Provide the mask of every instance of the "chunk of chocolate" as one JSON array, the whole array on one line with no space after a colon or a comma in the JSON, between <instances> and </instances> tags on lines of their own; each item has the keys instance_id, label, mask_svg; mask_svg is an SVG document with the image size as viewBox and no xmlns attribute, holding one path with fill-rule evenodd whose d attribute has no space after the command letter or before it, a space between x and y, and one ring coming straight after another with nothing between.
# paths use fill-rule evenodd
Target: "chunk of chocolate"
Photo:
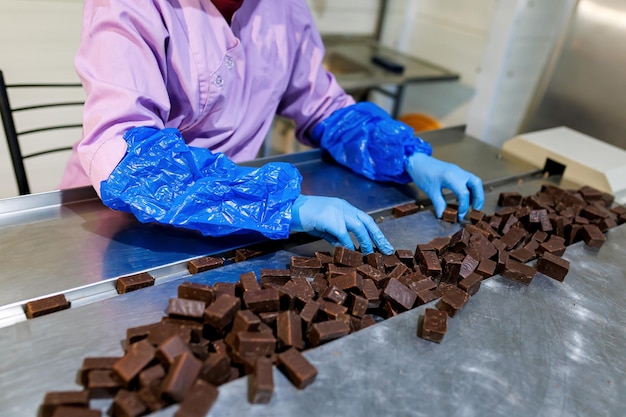
<instances>
[{"instance_id":1,"label":"chunk of chocolate","mask_svg":"<svg viewBox=\"0 0 626 417\"><path fill-rule=\"evenodd\" d=\"M253 372L250 373L248 377L248 401L253 404L265 404L269 403L272 397L274 389L273 372L273 365L271 359L263 357L256 358L256 360Z\"/></svg>"},{"instance_id":2,"label":"chunk of chocolate","mask_svg":"<svg viewBox=\"0 0 626 417\"><path fill-rule=\"evenodd\" d=\"M30 319L70 308L70 303L63 294L52 296L26 303L25 310L26 317Z\"/></svg>"},{"instance_id":3,"label":"chunk of chocolate","mask_svg":"<svg viewBox=\"0 0 626 417\"><path fill-rule=\"evenodd\" d=\"M224 265L224 261L222 258L214 256L206 256L194 259L193 259L188 262L188 269L191 274L195 274L218 268Z\"/></svg>"},{"instance_id":4,"label":"chunk of chocolate","mask_svg":"<svg viewBox=\"0 0 626 417\"><path fill-rule=\"evenodd\" d=\"M242 355L262 356L271 354L276 348L276 339L273 335L273 333L265 332L239 332L236 337L234 350Z\"/></svg>"},{"instance_id":5,"label":"chunk of chocolate","mask_svg":"<svg viewBox=\"0 0 626 417\"><path fill-rule=\"evenodd\" d=\"M603 245L606 240L606 238L599 228L596 225L590 224L586 225L583 225L582 235L584 241L586 245L599 248Z\"/></svg>"},{"instance_id":6,"label":"chunk of chocolate","mask_svg":"<svg viewBox=\"0 0 626 417\"><path fill-rule=\"evenodd\" d=\"M453 252L460 253L469 245L470 241L470 234L464 227L451 236L450 241L448 245L449 250Z\"/></svg>"},{"instance_id":7,"label":"chunk of chocolate","mask_svg":"<svg viewBox=\"0 0 626 417\"><path fill-rule=\"evenodd\" d=\"M444 210L441 218L442 220L447 222L454 223L457 221L458 213L458 208L454 207L455 206L448 205Z\"/></svg>"},{"instance_id":8,"label":"chunk of chocolate","mask_svg":"<svg viewBox=\"0 0 626 417\"><path fill-rule=\"evenodd\" d=\"M131 345L125 355L117 361L114 364L112 368L118 377L128 386L135 377L154 359L156 350L148 341L144 339Z\"/></svg>"},{"instance_id":9,"label":"chunk of chocolate","mask_svg":"<svg viewBox=\"0 0 626 417\"><path fill-rule=\"evenodd\" d=\"M467 278L475 271L479 264L478 260L467 254L463 259L460 267L459 274L459 279L463 279Z\"/></svg>"},{"instance_id":10,"label":"chunk of chocolate","mask_svg":"<svg viewBox=\"0 0 626 417\"><path fill-rule=\"evenodd\" d=\"M203 363L198 378L210 384L217 386L223 384L229 379L230 369L230 359L226 354L210 353L207 359Z\"/></svg>"},{"instance_id":11,"label":"chunk of chocolate","mask_svg":"<svg viewBox=\"0 0 626 417\"><path fill-rule=\"evenodd\" d=\"M168 316L175 318L180 318L198 321L202 321L206 304L204 301L194 300L182 298L172 298L169 300L168 311Z\"/></svg>"},{"instance_id":12,"label":"chunk of chocolate","mask_svg":"<svg viewBox=\"0 0 626 417\"><path fill-rule=\"evenodd\" d=\"M235 250L235 262L242 262L249 259L262 255L265 253L263 250L251 247L246 248L239 248Z\"/></svg>"},{"instance_id":13,"label":"chunk of chocolate","mask_svg":"<svg viewBox=\"0 0 626 417\"><path fill-rule=\"evenodd\" d=\"M346 266L357 267L363 264L363 257L362 253L340 246L335 246L333 255L334 263Z\"/></svg>"},{"instance_id":14,"label":"chunk of chocolate","mask_svg":"<svg viewBox=\"0 0 626 417\"><path fill-rule=\"evenodd\" d=\"M160 381L165 375L165 368L160 364L156 364L140 372L138 377L139 381L139 387L149 387L158 381Z\"/></svg>"},{"instance_id":15,"label":"chunk of chocolate","mask_svg":"<svg viewBox=\"0 0 626 417\"><path fill-rule=\"evenodd\" d=\"M255 291L261 289L260 285L254 272L250 271L242 274L241 273L239 283L243 292Z\"/></svg>"},{"instance_id":16,"label":"chunk of chocolate","mask_svg":"<svg viewBox=\"0 0 626 417\"><path fill-rule=\"evenodd\" d=\"M213 285L214 296L216 299L221 295L225 294L230 296L235 297L237 293L237 284L229 282L218 282Z\"/></svg>"},{"instance_id":17,"label":"chunk of chocolate","mask_svg":"<svg viewBox=\"0 0 626 417\"><path fill-rule=\"evenodd\" d=\"M316 323L314 323L311 328L308 335L308 339L312 346L316 346L344 336L350 333L350 326L343 321L344 320L337 319Z\"/></svg>"},{"instance_id":18,"label":"chunk of chocolate","mask_svg":"<svg viewBox=\"0 0 626 417\"><path fill-rule=\"evenodd\" d=\"M334 320L340 317L341 315L346 313L348 309L347 307L333 302L324 300L320 300L320 306L319 310L322 314L322 317L326 317L329 320Z\"/></svg>"},{"instance_id":19,"label":"chunk of chocolate","mask_svg":"<svg viewBox=\"0 0 626 417\"><path fill-rule=\"evenodd\" d=\"M315 257L310 257L292 256L290 262L290 271L291 277L312 277L321 270L322 266L321 261Z\"/></svg>"},{"instance_id":20,"label":"chunk of chocolate","mask_svg":"<svg viewBox=\"0 0 626 417\"><path fill-rule=\"evenodd\" d=\"M317 375L317 370L296 348L291 348L277 356L277 363L278 367L290 381L293 385L300 389L302 389L314 382Z\"/></svg>"},{"instance_id":21,"label":"chunk of chocolate","mask_svg":"<svg viewBox=\"0 0 626 417\"><path fill-rule=\"evenodd\" d=\"M431 308L427 308L424 312L421 329L418 329L418 336L426 340L432 341L437 343L441 343L447 331L447 318L448 316L446 312Z\"/></svg>"},{"instance_id":22,"label":"chunk of chocolate","mask_svg":"<svg viewBox=\"0 0 626 417\"><path fill-rule=\"evenodd\" d=\"M126 293L154 285L155 280L147 271L142 273L136 274L128 276L118 278L116 282L116 289L118 294Z\"/></svg>"},{"instance_id":23,"label":"chunk of chocolate","mask_svg":"<svg viewBox=\"0 0 626 417\"><path fill-rule=\"evenodd\" d=\"M384 257L381 253L375 252L370 254L366 255L366 263L374 268L384 272Z\"/></svg>"},{"instance_id":24,"label":"chunk of chocolate","mask_svg":"<svg viewBox=\"0 0 626 417\"><path fill-rule=\"evenodd\" d=\"M368 300L368 308L375 308L379 306L380 302L380 292L377 286L373 280L369 279L364 279L363 284L363 288L361 292L361 295Z\"/></svg>"},{"instance_id":25,"label":"chunk of chocolate","mask_svg":"<svg viewBox=\"0 0 626 417\"><path fill-rule=\"evenodd\" d=\"M480 275L484 278L488 278L494 275L496 270L497 263L491 259L487 259L483 258L474 272Z\"/></svg>"},{"instance_id":26,"label":"chunk of chocolate","mask_svg":"<svg viewBox=\"0 0 626 417\"><path fill-rule=\"evenodd\" d=\"M335 286L330 286L320 295L322 299L341 305L344 303L347 298L347 293Z\"/></svg>"},{"instance_id":27,"label":"chunk of chocolate","mask_svg":"<svg viewBox=\"0 0 626 417\"><path fill-rule=\"evenodd\" d=\"M280 309L280 293L275 289L271 288L261 289L261 290L245 292L243 298L246 307L256 313L275 311Z\"/></svg>"},{"instance_id":28,"label":"chunk of chocolate","mask_svg":"<svg viewBox=\"0 0 626 417\"><path fill-rule=\"evenodd\" d=\"M292 347L303 349L302 323L299 315L293 311L290 310L286 311L281 311L278 315L276 325L278 344L278 348L281 349Z\"/></svg>"},{"instance_id":29,"label":"chunk of chocolate","mask_svg":"<svg viewBox=\"0 0 626 417\"><path fill-rule=\"evenodd\" d=\"M367 310L369 304L367 299L361 296L354 294L349 295L348 307L351 315L359 318L364 316Z\"/></svg>"},{"instance_id":30,"label":"chunk of chocolate","mask_svg":"<svg viewBox=\"0 0 626 417\"><path fill-rule=\"evenodd\" d=\"M536 273L536 269L532 267L511 259L508 259L505 264L505 268L503 272L501 272L502 276L509 278L513 280L521 283L525 285L529 285Z\"/></svg>"},{"instance_id":31,"label":"chunk of chocolate","mask_svg":"<svg viewBox=\"0 0 626 417\"><path fill-rule=\"evenodd\" d=\"M470 222L474 225L480 221L484 220L485 216L485 213L479 210L472 209L469 214L469 218Z\"/></svg>"},{"instance_id":32,"label":"chunk of chocolate","mask_svg":"<svg viewBox=\"0 0 626 417\"><path fill-rule=\"evenodd\" d=\"M549 277L562 282L567 274L569 270L569 261L566 260L560 257L546 251L542 256L537 262L537 271Z\"/></svg>"},{"instance_id":33,"label":"chunk of chocolate","mask_svg":"<svg viewBox=\"0 0 626 417\"><path fill-rule=\"evenodd\" d=\"M100 417L102 411L80 407L66 406L57 407L51 417Z\"/></svg>"},{"instance_id":34,"label":"chunk of chocolate","mask_svg":"<svg viewBox=\"0 0 626 417\"><path fill-rule=\"evenodd\" d=\"M511 258L520 262L525 263L529 261L535 257L535 251L530 249L526 247L521 247L510 252L509 255Z\"/></svg>"},{"instance_id":35,"label":"chunk of chocolate","mask_svg":"<svg viewBox=\"0 0 626 417\"><path fill-rule=\"evenodd\" d=\"M522 194L515 192L504 192L500 193L497 204L502 207L517 206L521 204L522 198Z\"/></svg>"},{"instance_id":36,"label":"chunk of chocolate","mask_svg":"<svg viewBox=\"0 0 626 417\"><path fill-rule=\"evenodd\" d=\"M527 232L523 228L519 227L514 227L509 230L509 232L502 236L501 240L506 246L506 250L510 250L518 245L526 236Z\"/></svg>"},{"instance_id":37,"label":"chunk of chocolate","mask_svg":"<svg viewBox=\"0 0 626 417\"><path fill-rule=\"evenodd\" d=\"M467 278L463 279L458 283L458 287L465 291L471 296L472 296L479 291L482 279L482 276L476 273L471 273Z\"/></svg>"},{"instance_id":38,"label":"chunk of chocolate","mask_svg":"<svg viewBox=\"0 0 626 417\"><path fill-rule=\"evenodd\" d=\"M146 404L142 401L137 392L132 392L125 389L120 389L117 393L113 400L112 409L114 416L137 417L145 414L148 410Z\"/></svg>"},{"instance_id":39,"label":"chunk of chocolate","mask_svg":"<svg viewBox=\"0 0 626 417\"><path fill-rule=\"evenodd\" d=\"M113 364L118 361L121 357L87 357L83 359L83 362L79 372L79 379L82 385L86 387L88 380L88 374L93 370L112 370Z\"/></svg>"},{"instance_id":40,"label":"chunk of chocolate","mask_svg":"<svg viewBox=\"0 0 626 417\"><path fill-rule=\"evenodd\" d=\"M385 285L389 278L384 272L379 269L377 269L372 266L368 264L365 264L358 267L357 270L358 273L363 276L363 278L373 281L376 287L381 288Z\"/></svg>"},{"instance_id":41,"label":"chunk of chocolate","mask_svg":"<svg viewBox=\"0 0 626 417\"><path fill-rule=\"evenodd\" d=\"M434 277L439 277L442 272L442 268L438 257L435 252L425 251L427 252L422 252L422 258L420 264L421 271L425 274Z\"/></svg>"},{"instance_id":42,"label":"chunk of chocolate","mask_svg":"<svg viewBox=\"0 0 626 417\"><path fill-rule=\"evenodd\" d=\"M267 269L263 268L260 272L260 284L262 288L266 283L274 283L278 285L283 285L287 283L291 278L291 273L289 269Z\"/></svg>"},{"instance_id":43,"label":"chunk of chocolate","mask_svg":"<svg viewBox=\"0 0 626 417\"><path fill-rule=\"evenodd\" d=\"M115 376L113 370L92 370L88 375L87 389L89 390L90 395L90 399L94 399L113 398L118 390L122 388L121 383Z\"/></svg>"},{"instance_id":44,"label":"chunk of chocolate","mask_svg":"<svg viewBox=\"0 0 626 417\"><path fill-rule=\"evenodd\" d=\"M185 353L185 352L190 353L187 343L178 335L174 335L169 338L159 345L155 353L156 357L164 364L170 366L180 354Z\"/></svg>"},{"instance_id":45,"label":"chunk of chocolate","mask_svg":"<svg viewBox=\"0 0 626 417\"><path fill-rule=\"evenodd\" d=\"M440 311L446 312L450 317L454 317L462 308L466 304L470 297L468 293L459 288L455 287L451 287L444 293L440 301L438 302L437 307Z\"/></svg>"},{"instance_id":46,"label":"chunk of chocolate","mask_svg":"<svg viewBox=\"0 0 626 417\"><path fill-rule=\"evenodd\" d=\"M78 407L87 409L89 406L89 393L86 389L85 391L58 391L46 393L43 402L40 407L39 412L41 417L51 417L57 408L62 406L73 407Z\"/></svg>"},{"instance_id":47,"label":"chunk of chocolate","mask_svg":"<svg viewBox=\"0 0 626 417\"><path fill-rule=\"evenodd\" d=\"M213 289L209 285L191 282L182 282L178 287L177 292L178 298L188 299L192 300L203 301L207 305L213 302L214 298L214 294Z\"/></svg>"},{"instance_id":48,"label":"chunk of chocolate","mask_svg":"<svg viewBox=\"0 0 626 417\"><path fill-rule=\"evenodd\" d=\"M419 207L417 204L413 203L407 203L397 206L395 206L392 210L392 215L397 218L402 217L416 213L419 211Z\"/></svg>"},{"instance_id":49,"label":"chunk of chocolate","mask_svg":"<svg viewBox=\"0 0 626 417\"><path fill-rule=\"evenodd\" d=\"M185 352L176 357L162 383L161 390L164 396L174 401L179 402L183 400L194 384L202 368L202 363L189 352Z\"/></svg>"},{"instance_id":50,"label":"chunk of chocolate","mask_svg":"<svg viewBox=\"0 0 626 417\"><path fill-rule=\"evenodd\" d=\"M340 289L346 291L352 290L353 291L360 291L363 286L363 276L355 270L355 271L329 279L329 283L331 286L335 286ZM360 267L371 267L365 264ZM377 271L379 274L381 272ZM373 274L376 275L376 273Z\"/></svg>"},{"instance_id":51,"label":"chunk of chocolate","mask_svg":"<svg viewBox=\"0 0 626 417\"><path fill-rule=\"evenodd\" d=\"M216 387L199 379L195 383L183 400L174 416L175 417L203 417L207 415L218 397L218 391Z\"/></svg>"},{"instance_id":52,"label":"chunk of chocolate","mask_svg":"<svg viewBox=\"0 0 626 417\"><path fill-rule=\"evenodd\" d=\"M455 285L458 281L461 266L465 257L461 254L457 253L448 253L443 257L441 262L442 268L441 282L449 283Z\"/></svg>"},{"instance_id":53,"label":"chunk of chocolate","mask_svg":"<svg viewBox=\"0 0 626 417\"><path fill-rule=\"evenodd\" d=\"M205 323L207 323L216 329L223 329L232 321L236 312L240 310L241 306L241 302L239 298L234 297L227 295L222 295L217 298L218 299L206 308L204 317Z\"/></svg>"},{"instance_id":54,"label":"chunk of chocolate","mask_svg":"<svg viewBox=\"0 0 626 417\"><path fill-rule=\"evenodd\" d=\"M309 327L315 319L317 315L320 308L320 303L313 300L309 300L304 306L300 312L300 317L303 323L304 330L308 329Z\"/></svg>"},{"instance_id":55,"label":"chunk of chocolate","mask_svg":"<svg viewBox=\"0 0 626 417\"><path fill-rule=\"evenodd\" d=\"M402 311L411 309L415 303L416 297L416 293L403 284L398 280L394 278L390 279L383 292L383 296L392 301L398 306L401 307Z\"/></svg>"}]
</instances>

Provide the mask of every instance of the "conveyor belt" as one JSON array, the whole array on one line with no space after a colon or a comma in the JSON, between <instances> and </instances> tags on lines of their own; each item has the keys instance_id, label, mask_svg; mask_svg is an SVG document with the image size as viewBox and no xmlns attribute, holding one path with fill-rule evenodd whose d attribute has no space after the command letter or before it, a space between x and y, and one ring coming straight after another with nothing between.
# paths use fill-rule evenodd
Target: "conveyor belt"
<instances>
[{"instance_id":1,"label":"conveyor belt","mask_svg":"<svg viewBox=\"0 0 626 417\"><path fill-rule=\"evenodd\" d=\"M527 287L498 276L484 282L479 293L450 321L448 333L440 346L416 337L417 321L425 305L346 337L311 350L305 354L319 370L318 380L304 391L295 390L278 371L274 373L276 388L271 404L250 406L246 400L245 378L220 387L220 396L210 416L339 415L551 416L626 415L624 375L626 371L626 317L621 313L626 286L626 250L622 244L626 230L623 226L609 231L607 243L597 251L579 243L568 248L564 256L572 264L564 284L540 275ZM284 267L292 255L312 255L314 251L331 249L324 240L301 245L288 244L274 253L190 277L184 267L187 259L206 253L223 253L248 242L206 239L166 228L141 226L127 216L105 210L97 201L74 190L74 204L63 204L58 194L0 201L3 255L2 293L12 293L18 309L27 286L34 296L51 294L51 282L58 283L58 291L79 290L81 283L97 286L122 274L148 269L160 271L159 285L123 295L85 289L71 309L0 328L0 376L0 415L33 416L46 391L76 389L76 373L84 357L121 355L126 328L160 320L181 281L189 279L199 282L236 281L242 272ZM438 221L429 210L395 220L388 215L390 207L420 198L414 188L371 183L309 154L292 156L305 177L304 192L341 196L381 218L380 227L395 247L410 249L437 236L452 234L461 226ZM488 190L485 211L492 213L501 190L533 195L546 180L568 188L556 178L535 178L529 168L498 160L496 151L453 130L433 134L436 156L461 163L469 159L475 166L464 166L484 177ZM33 258L33 249L40 259L29 271L12 275ZM173 416L175 405L154 415ZM101 244L92 250L85 244L87 237ZM157 237L165 249L159 251L150 246ZM78 261L82 267L73 269L71 261ZM52 239L61 230L61 238Z\"/></svg>"}]
</instances>

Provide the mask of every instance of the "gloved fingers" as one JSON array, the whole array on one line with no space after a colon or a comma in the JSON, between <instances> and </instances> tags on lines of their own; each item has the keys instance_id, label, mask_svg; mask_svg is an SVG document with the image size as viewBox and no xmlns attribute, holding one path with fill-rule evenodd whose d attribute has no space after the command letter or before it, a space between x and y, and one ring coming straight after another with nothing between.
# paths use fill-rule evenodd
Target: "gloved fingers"
<instances>
[{"instance_id":1,"label":"gloved fingers","mask_svg":"<svg viewBox=\"0 0 626 417\"><path fill-rule=\"evenodd\" d=\"M467 185L470 190L472 197L472 207L477 210L481 210L483 208L484 200L484 190L482 180L478 177L472 174L467 182Z\"/></svg>"},{"instance_id":2,"label":"gloved fingers","mask_svg":"<svg viewBox=\"0 0 626 417\"><path fill-rule=\"evenodd\" d=\"M345 219L335 217L334 221L328 222L324 222L320 228L315 227L317 231L331 236L342 246L354 250L354 245L349 233L348 230ZM324 239L331 241L328 237Z\"/></svg>"},{"instance_id":3,"label":"gloved fingers","mask_svg":"<svg viewBox=\"0 0 626 417\"><path fill-rule=\"evenodd\" d=\"M359 211L359 218L364 225L367 229L368 235L368 239L371 239L379 250L386 255L390 255L394 252L394 248L388 241L372 217L366 213ZM362 253L367 254L373 252L373 247L370 252L365 252L362 245Z\"/></svg>"},{"instance_id":4,"label":"gloved fingers","mask_svg":"<svg viewBox=\"0 0 626 417\"><path fill-rule=\"evenodd\" d=\"M357 209L353 208L345 217L346 225L348 230L353 233L359 243L361 252L364 254L368 254L373 252L373 246L368 229L365 221L368 216L371 220L371 217Z\"/></svg>"},{"instance_id":5,"label":"gloved fingers","mask_svg":"<svg viewBox=\"0 0 626 417\"><path fill-rule=\"evenodd\" d=\"M436 188L428 191L424 190L430 199L434 209L437 218L441 218L446 207L446 202L442 195L441 188Z\"/></svg>"},{"instance_id":6,"label":"gloved fingers","mask_svg":"<svg viewBox=\"0 0 626 417\"><path fill-rule=\"evenodd\" d=\"M336 237L331 234L314 230L308 233L312 235L323 239L327 241L333 246L341 246L340 242Z\"/></svg>"}]
</instances>

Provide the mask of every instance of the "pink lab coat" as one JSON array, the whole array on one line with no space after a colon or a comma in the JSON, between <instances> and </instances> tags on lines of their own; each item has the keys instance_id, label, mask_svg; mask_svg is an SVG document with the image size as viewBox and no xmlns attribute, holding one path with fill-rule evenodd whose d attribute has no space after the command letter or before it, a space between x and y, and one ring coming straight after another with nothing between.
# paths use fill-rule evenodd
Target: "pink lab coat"
<instances>
[{"instance_id":1,"label":"pink lab coat","mask_svg":"<svg viewBox=\"0 0 626 417\"><path fill-rule=\"evenodd\" d=\"M139 126L178 128L189 145L223 153L235 161L255 159L276 113L296 121L296 137L307 144L307 132L335 110L354 103L353 99L340 88L333 76L322 67L324 48L305 0L246 0L234 16L230 27L210 0L85 0L82 39L75 60L75 67L87 93L84 114L83 138L75 146L61 184L62 188L92 184L99 194L101 180L105 181L125 154L126 146L123 136L128 129Z\"/></svg>"}]
</instances>

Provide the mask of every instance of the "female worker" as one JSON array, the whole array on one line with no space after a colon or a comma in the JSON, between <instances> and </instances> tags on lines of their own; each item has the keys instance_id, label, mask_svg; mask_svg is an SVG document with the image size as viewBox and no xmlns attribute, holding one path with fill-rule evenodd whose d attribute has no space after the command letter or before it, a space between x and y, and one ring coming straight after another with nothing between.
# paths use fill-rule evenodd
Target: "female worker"
<instances>
[{"instance_id":1,"label":"female worker","mask_svg":"<svg viewBox=\"0 0 626 417\"><path fill-rule=\"evenodd\" d=\"M465 215L471 202L476 209L482 207L483 193L481 180L456 166L430 158L431 146L413 135L411 128L390 118L385 112L370 103L355 103L322 66L324 48L305 0L102 0L85 2L82 40L74 62L87 94L84 110L84 136L75 147L63 179L63 187L92 184L107 206L132 213L142 222L156 221L201 231L205 235L218 236L251 229L271 238L286 238L290 231L304 231L324 238L333 244L354 248L349 232L354 233L364 254L372 252L374 243L382 253L394 251L371 217L341 199L300 195L300 173L290 164L270 163L256 170L238 166L232 162L254 159L276 114L295 120L297 138L304 143L326 149L338 162L369 178L404 183L413 180L430 198L439 217L446 206L440 191L448 187L458 196L460 218Z\"/></svg>"}]
</instances>

